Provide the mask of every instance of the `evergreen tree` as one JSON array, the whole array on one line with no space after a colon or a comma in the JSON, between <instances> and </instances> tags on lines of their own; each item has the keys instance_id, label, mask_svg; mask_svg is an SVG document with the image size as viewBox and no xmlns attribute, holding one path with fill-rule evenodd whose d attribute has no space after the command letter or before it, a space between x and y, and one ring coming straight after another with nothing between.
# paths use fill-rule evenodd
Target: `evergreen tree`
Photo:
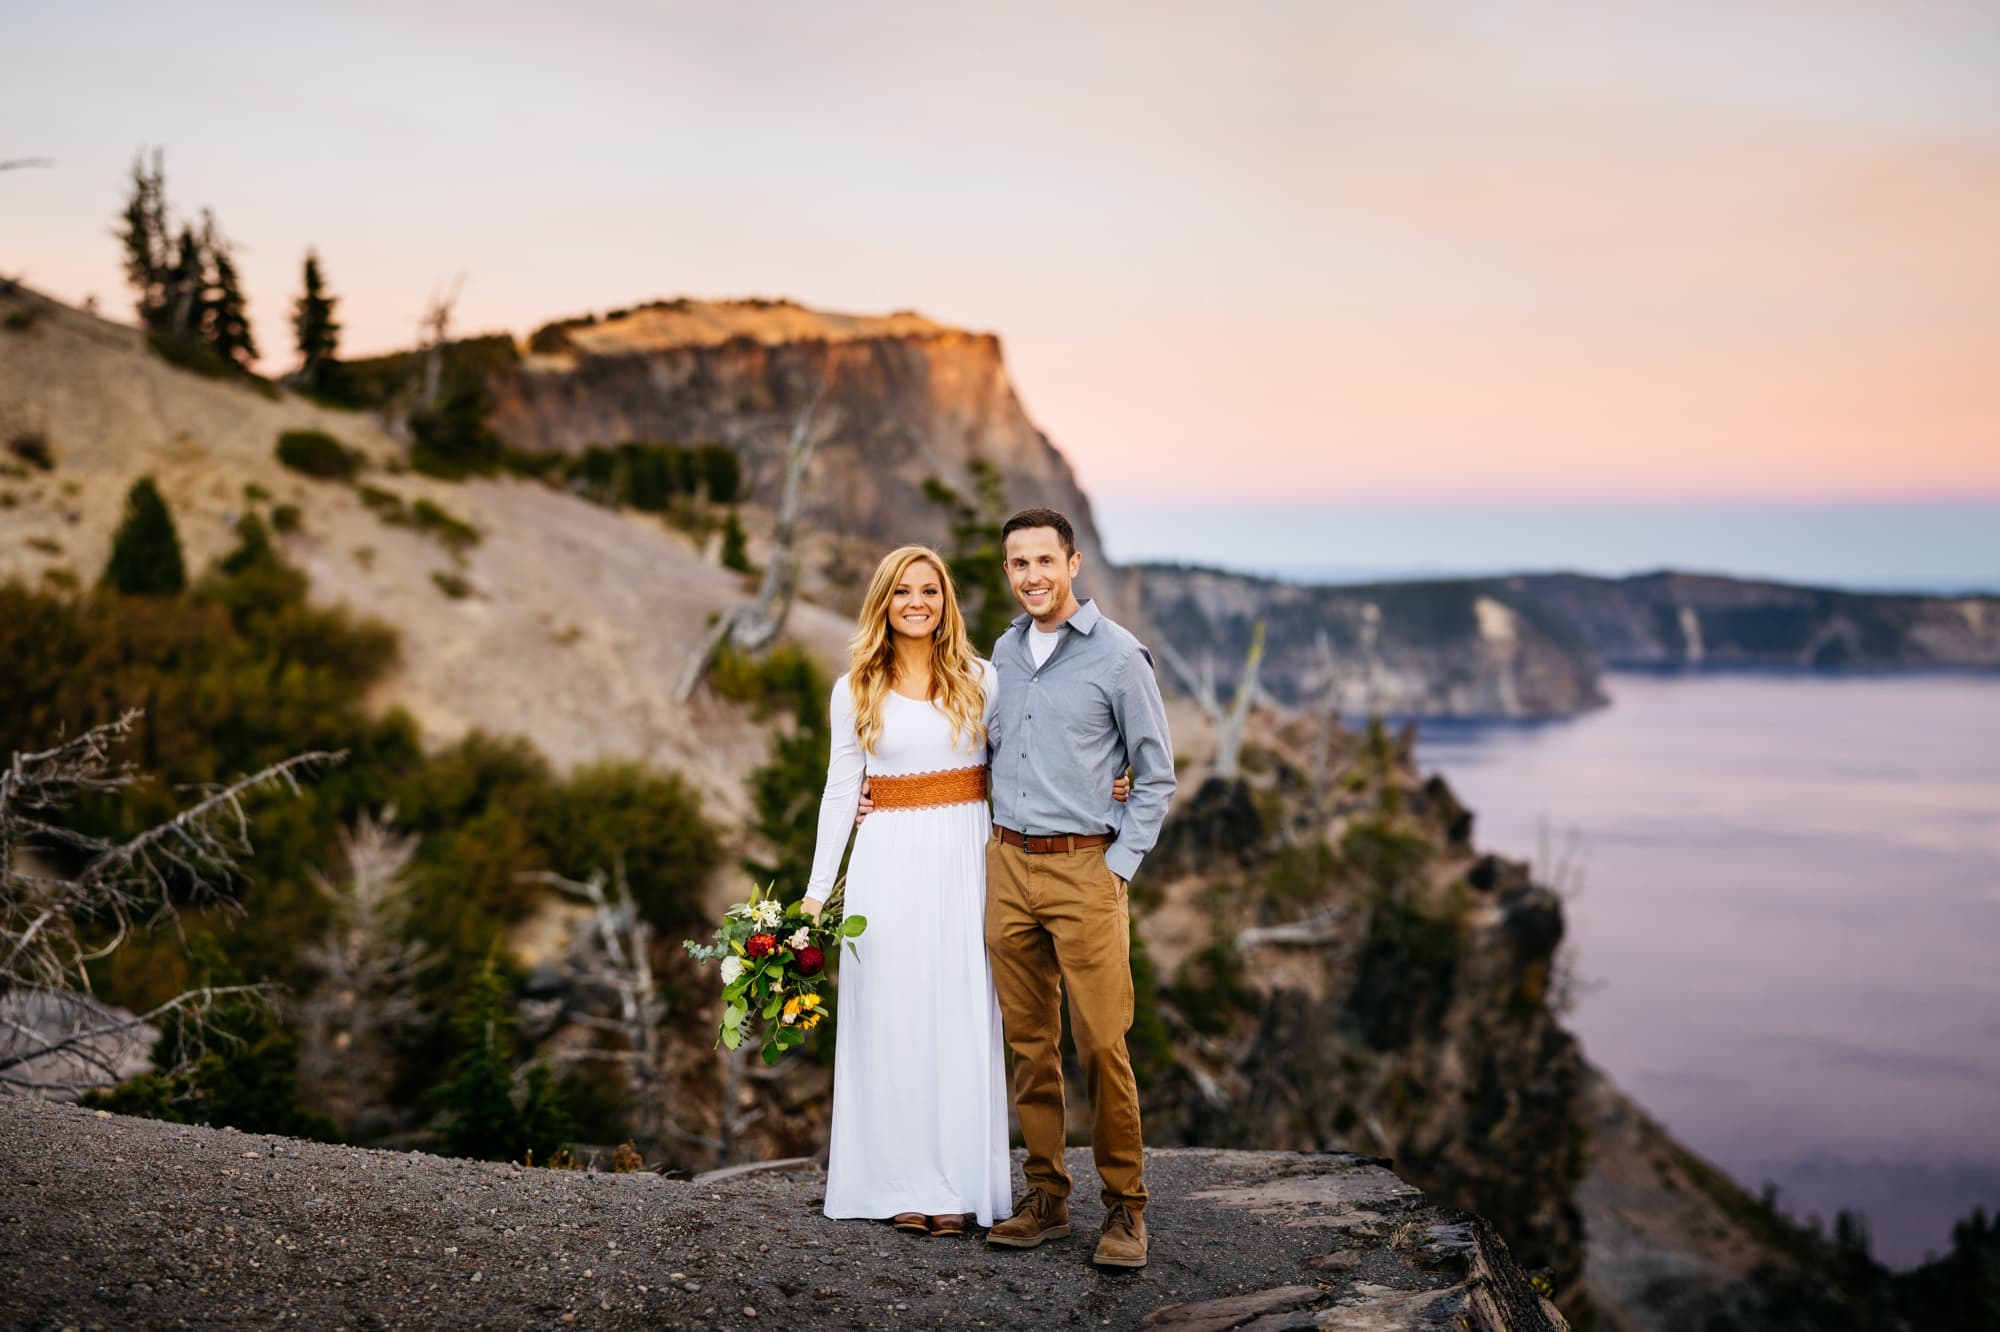
<instances>
[{"instance_id":1,"label":"evergreen tree","mask_svg":"<svg viewBox=\"0 0 2000 1332\"><path fill-rule=\"evenodd\" d=\"M557 1082L547 1065L538 1062L530 1070L526 1079L520 1113L520 1138L526 1150L532 1151L535 1163L547 1164L561 1152L571 1147L577 1137L576 1120L571 1110L567 1088Z\"/></svg>"},{"instance_id":2,"label":"evergreen tree","mask_svg":"<svg viewBox=\"0 0 2000 1332\"><path fill-rule=\"evenodd\" d=\"M476 370L465 368L453 372L442 401L435 411L413 414L409 425L415 438L410 461L420 471L447 479L461 479L468 475L490 472L499 466L503 451L498 437L487 427L486 418L493 405ZM616 455L607 451L607 458L615 470Z\"/></svg>"},{"instance_id":3,"label":"evergreen tree","mask_svg":"<svg viewBox=\"0 0 2000 1332\"><path fill-rule=\"evenodd\" d=\"M452 1014L452 1026L461 1049L450 1076L437 1093L447 1118L442 1127L442 1149L450 1155L500 1161L513 1159L525 1146L522 1119L512 1097L514 1025L508 1010L508 987L490 954Z\"/></svg>"},{"instance_id":4,"label":"evergreen tree","mask_svg":"<svg viewBox=\"0 0 2000 1332\"><path fill-rule=\"evenodd\" d=\"M243 1131L337 1141L339 1134L329 1118L306 1110L301 1103L298 1069L301 1040L268 1003L234 996L219 1003L208 1016L206 1032L198 1031L181 1009L165 1017L152 1054L156 1064L179 1072L142 1074L101 1095L86 1097L84 1104L165 1121L235 1127ZM212 936L196 933L189 938L188 961L205 986L241 985L245 978Z\"/></svg>"},{"instance_id":5,"label":"evergreen tree","mask_svg":"<svg viewBox=\"0 0 2000 1332\"><path fill-rule=\"evenodd\" d=\"M121 217L122 227L117 233L124 249L125 276L135 292L137 313L144 327L161 332L169 312L168 276L172 265L172 246L166 212L162 156L156 148L149 171L143 155L135 158L132 170L132 191Z\"/></svg>"},{"instance_id":6,"label":"evergreen tree","mask_svg":"<svg viewBox=\"0 0 2000 1332\"><path fill-rule=\"evenodd\" d=\"M925 496L951 514L953 546L946 554L973 649L987 654L1018 612L1005 575L1001 535L1005 510L1005 482L998 470L981 458L969 464L978 495L973 503L933 476L924 482Z\"/></svg>"},{"instance_id":7,"label":"evergreen tree","mask_svg":"<svg viewBox=\"0 0 2000 1332\"><path fill-rule=\"evenodd\" d=\"M316 252L308 250L303 267L303 293L295 304L293 318L296 346L301 360L298 377L308 390L320 393L328 392L336 355L340 326L334 318L337 299L327 292Z\"/></svg>"},{"instance_id":8,"label":"evergreen tree","mask_svg":"<svg viewBox=\"0 0 2000 1332\"><path fill-rule=\"evenodd\" d=\"M123 518L113 538L112 552L102 579L104 584L128 595L173 595L186 588L186 569L172 516L151 477L144 477L134 484L127 496Z\"/></svg>"},{"instance_id":9,"label":"evergreen tree","mask_svg":"<svg viewBox=\"0 0 2000 1332\"><path fill-rule=\"evenodd\" d=\"M258 353L247 317L247 306L227 241L216 228L212 215L204 213L202 241L206 262L206 279L200 311L200 331L203 342L226 364L247 371Z\"/></svg>"},{"instance_id":10,"label":"evergreen tree","mask_svg":"<svg viewBox=\"0 0 2000 1332\"><path fill-rule=\"evenodd\" d=\"M174 252L174 257L164 276L162 305L156 331L169 338L185 342L193 342L201 328L207 292L207 262L200 238L191 226L183 225Z\"/></svg>"},{"instance_id":11,"label":"evergreen tree","mask_svg":"<svg viewBox=\"0 0 2000 1332\"><path fill-rule=\"evenodd\" d=\"M740 572L750 572L752 568L748 555L746 536L735 509L731 508L727 513L722 530L721 563L726 568Z\"/></svg>"}]
</instances>

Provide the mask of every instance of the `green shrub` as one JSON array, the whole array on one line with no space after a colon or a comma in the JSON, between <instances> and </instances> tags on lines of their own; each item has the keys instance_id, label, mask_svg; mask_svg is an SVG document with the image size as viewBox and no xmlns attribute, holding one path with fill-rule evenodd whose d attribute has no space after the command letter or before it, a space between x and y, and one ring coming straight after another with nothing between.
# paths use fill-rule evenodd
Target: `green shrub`
<instances>
[{"instance_id":1,"label":"green shrub","mask_svg":"<svg viewBox=\"0 0 2000 1332\"><path fill-rule=\"evenodd\" d=\"M468 370L449 376L443 398L435 410L413 414L409 422L414 439L410 461L415 470L444 479L457 480L498 470L503 458L502 443L486 423L493 405L480 376Z\"/></svg>"},{"instance_id":2,"label":"green shrub","mask_svg":"<svg viewBox=\"0 0 2000 1332\"><path fill-rule=\"evenodd\" d=\"M127 494L123 518L113 537L112 551L103 576L103 584L129 596L158 596L175 594L186 588L186 570L174 522L151 476L137 481Z\"/></svg>"},{"instance_id":3,"label":"green shrub","mask_svg":"<svg viewBox=\"0 0 2000 1332\"><path fill-rule=\"evenodd\" d=\"M701 798L678 775L658 773L633 762L607 762L579 769L567 782L549 791L533 824L531 835L561 873L579 878L599 870L610 873L621 863L640 913L662 930L697 923L706 918L705 889L708 877L722 859L721 841L703 814Z\"/></svg>"},{"instance_id":4,"label":"green shrub","mask_svg":"<svg viewBox=\"0 0 2000 1332\"><path fill-rule=\"evenodd\" d=\"M406 525L410 520L402 497L394 492L374 486L364 484L358 487L357 492L364 506L373 512L383 521L392 525Z\"/></svg>"},{"instance_id":5,"label":"green shrub","mask_svg":"<svg viewBox=\"0 0 2000 1332\"><path fill-rule=\"evenodd\" d=\"M477 528L453 516L429 499L421 498L416 500L409 513L409 520L416 529L437 539L455 554L460 554L466 549L481 542L482 534Z\"/></svg>"},{"instance_id":6,"label":"green shrub","mask_svg":"<svg viewBox=\"0 0 2000 1332\"><path fill-rule=\"evenodd\" d=\"M431 573L431 581L448 597L455 600L466 599L472 596L474 591L472 584L465 578L457 574L441 570Z\"/></svg>"},{"instance_id":7,"label":"green shrub","mask_svg":"<svg viewBox=\"0 0 2000 1332\"><path fill-rule=\"evenodd\" d=\"M289 534L302 530L302 515L299 506L291 504L281 504L272 509L271 518L273 528L279 532Z\"/></svg>"},{"instance_id":8,"label":"green shrub","mask_svg":"<svg viewBox=\"0 0 2000 1332\"><path fill-rule=\"evenodd\" d=\"M723 567L739 572L747 573L753 570L747 551L746 535L742 527L736 510L732 508L727 514L724 522L720 557Z\"/></svg>"},{"instance_id":9,"label":"green shrub","mask_svg":"<svg viewBox=\"0 0 2000 1332\"><path fill-rule=\"evenodd\" d=\"M244 375L240 368L220 355L205 343L173 337L165 333L155 332L148 335L148 346L159 357L177 368L209 378L235 379Z\"/></svg>"},{"instance_id":10,"label":"green shrub","mask_svg":"<svg viewBox=\"0 0 2000 1332\"><path fill-rule=\"evenodd\" d=\"M16 435L8 441L7 449L10 454L25 463L42 471L52 471L55 465L54 455L45 435L33 432Z\"/></svg>"},{"instance_id":11,"label":"green shrub","mask_svg":"<svg viewBox=\"0 0 2000 1332\"><path fill-rule=\"evenodd\" d=\"M293 470L318 479L350 481L359 469L362 457L323 432L312 430L296 430L281 433L276 448L276 456L280 463Z\"/></svg>"},{"instance_id":12,"label":"green shrub","mask_svg":"<svg viewBox=\"0 0 2000 1332\"><path fill-rule=\"evenodd\" d=\"M21 306L9 311L0 324L9 332L24 332L31 328L38 319L40 312L36 306Z\"/></svg>"},{"instance_id":13,"label":"green shrub","mask_svg":"<svg viewBox=\"0 0 2000 1332\"><path fill-rule=\"evenodd\" d=\"M178 1123L194 1123L331 1142L339 1136L331 1120L306 1110L300 1103L298 1073L300 1037L282 1024L271 1004L248 997L232 997L218 1002L202 1032L178 1008L166 1016L151 1055L156 1066L170 1071L139 1075L106 1093L82 1097L84 1105ZM190 940L189 953L202 986L242 984L244 978L212 938L198 934Z\"/></svg>"}]
</instances>

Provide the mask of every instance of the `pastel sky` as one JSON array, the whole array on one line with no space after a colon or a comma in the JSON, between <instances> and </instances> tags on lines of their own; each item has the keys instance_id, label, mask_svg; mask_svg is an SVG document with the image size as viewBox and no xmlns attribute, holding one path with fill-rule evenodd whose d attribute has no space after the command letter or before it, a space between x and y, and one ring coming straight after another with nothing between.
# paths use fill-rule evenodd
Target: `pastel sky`
<instances>
[{"instance_id":1,"label":"pastel sky","mask_svg":"<svg viewBox=\"0 0 2000 1332\"><path fill-rule=\"evenodd\" d=\"M667 295L783 295L842 310L907 309L1001 335L1028 409L1111 504L1414 501L2000 502L2000 7L1982 3L1263 4L1079 6L571 4L199 4L11 5L0 107L0 158L45 154L57 167L0 173L0 266L60 295L129 310L109 229L136 148L165 144L170 195L183 210L209 205L238 244L267 360L282 369L301 254L315 244L342 300L350 352L405 344L430 291L463 272L462 326L524 332L547 318Z\"/></svg>"}]
</instances>

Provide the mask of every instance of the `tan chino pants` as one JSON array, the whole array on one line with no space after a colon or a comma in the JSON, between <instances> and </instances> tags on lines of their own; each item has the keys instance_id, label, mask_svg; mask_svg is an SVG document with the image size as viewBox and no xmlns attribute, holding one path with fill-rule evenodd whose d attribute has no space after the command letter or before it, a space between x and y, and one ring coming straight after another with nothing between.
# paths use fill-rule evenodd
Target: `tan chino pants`
<instances>
[{"instance_id":1,"label":"tan chino pants","mask_svg":"<svg viewBox=\"0 0 2000 1332\"><path fill-rule=\"evenodd\" d=\"M987 843L986 939L1007 1043L1012 1051L1014 1099L1028 1155L1025 1172L1029 1184L1066 1199L1073 1183L1064 1165L1066 1134L1060 1005L1066 991L1073 1035L1092 1112L1092 1147L1107 1207L1120 1202L1142 1209L1146 1201L1139 1099L1125 1040L1135 1012L1129 953L1129 914L1126 888L1106 866L1103 847L1036 855L1001 841L996 833Z\"/></svg>"}]
</instances>

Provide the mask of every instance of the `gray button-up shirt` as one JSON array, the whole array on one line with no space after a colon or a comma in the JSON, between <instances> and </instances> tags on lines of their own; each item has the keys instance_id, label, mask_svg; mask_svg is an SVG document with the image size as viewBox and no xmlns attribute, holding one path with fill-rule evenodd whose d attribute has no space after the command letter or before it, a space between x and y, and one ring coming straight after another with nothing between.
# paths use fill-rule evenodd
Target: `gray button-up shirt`
<instances>
[{"instance_id":1,"label":"gray button-up shirt","mask_svg":"<svg viewBox=\"0 0 2000 1332\"><path fill-rule=\"evenodd\" d=\"M996 643L993 655L999 678L997 715L989 725L994 822L1029 835L1112 833L1105 860L1112 872L1129 881L1156 842L1176 786L1172 743L1150 653L1129 631L1103 616L1088 598L1065 624L1054 650L1042 666L1035 666L1028 638L1030 616L1021 615ZM1129 765L1134 785L1125 806L1112 799L1111 784Z\"/></svg>"}]
</instances>

